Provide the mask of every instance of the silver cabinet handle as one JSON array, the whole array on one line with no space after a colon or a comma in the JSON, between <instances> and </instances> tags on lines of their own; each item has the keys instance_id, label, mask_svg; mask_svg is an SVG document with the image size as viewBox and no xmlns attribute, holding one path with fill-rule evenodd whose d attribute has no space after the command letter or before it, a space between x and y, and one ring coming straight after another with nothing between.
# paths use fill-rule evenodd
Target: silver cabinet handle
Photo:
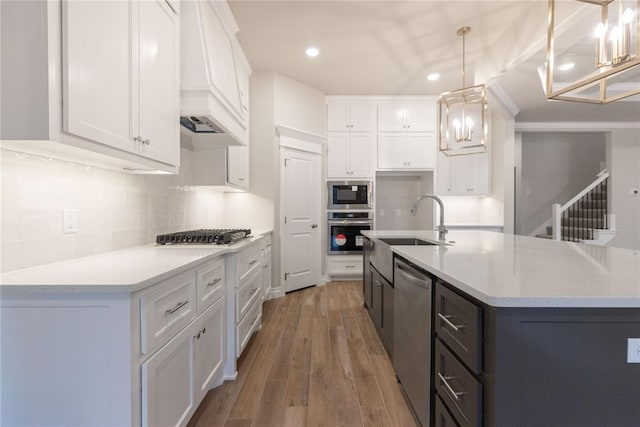
<instances>
[{"instance_id":1,"label":"silver cabinet handle","mask_svg":"<svg viewBox=\"0 0 640 427\"><path fill-rule=\"evenodd\" d=\"M312 229L316 229L318 226L318 224L312 224L311 227Z\"/></svg>"},{"instance_id":2,"label":"silver cabinet handle","mask_svg":"<svg viewBox=\"0 0 640 427\"><path fill-rule=\"evenodd\" d=\"M240 181L244 181L244 178L240 177L237 179Z\"/></svg>"},{"instance_id":3,"label":"silver cabinet handle","mask_svg":"<svg viewBox=\"0 0 640 427\"><path fill-rule=\"evenodd\" d=\"M445 323L455 331L457 332L465 327L465 325L457 325L453 323L448 319L454 316L446 315L444 315L440 313L438 313L438 317L442 319Z\"/></svg>"},{"instance_id":4,"label":"silver cabinet handle","mask_svg":"<svg viewBox=\"0 0 640 427\"><path fill-rule=\"evenodd\" d=\"M133 138L134 141L140 143L142 143L142 138L141 136L137 136Z\"/></svg>"},{"instance_id":5,"label":"silver cabinet handle","mask_svg":"<svg viewBox=\"0 0 640 427\"><path fill-rule=\"evenodd\" d=\"M249 262L248 265L250 266L255 264L259 261L257 260L253 260Z\"/></svg>"},{"instance_id":6,"label":"silver cabinet handle","mask_svg":"<svg viewBox=\"0 0 640 427\"><path fill-rule=\"evenodd\" d=\"M209 287L213 286L218 283L223 279L221 278L217 278L207 284L207 287Z\"/></svg>"},{"instance_id":7,"label":"silver cabinet handle","mask_svg":"<svg viewBox=\"0 0 640 427\"><path fill-rule=\"evenodd\" d=\"M272 244L270 243L265 246L267 247L271 247Z\"/></svg>"},{"instance_id":8,"label":"silver cabinet handle","mask_svg":"<svg viewBox=\"0 0 640 427\"><path fill-rule=\"evenodd\" d=\"M345 265L345 268L356 268L356 266L354 265Z\"/></svg>"},{"instance_id":9,"label":"silver cabinet handle","mask_svg":"<svg viewBox=\"0 0 640 427\"><path fill-rule=\"evenodd\" d=\"M263 269L265 269L269 266L265 264L264 266L263 264Z\"/></svg>"},{"instance_id":10,"label":"silver cabinet handle","mask_svg":"<svg viewBox=\"0 0 640 427\"><path fill-rule=\"evenodd\" d=\"M166 312L167 315L171 315L178 311L181 308L187 304L188 304L189 301L188 300L186 301L180 302L175 305L174 308L170 309L167 309Z\"/></svg>"},{"instance_id":11,"label":"silver cabinet handle","mask_svg":"<svg viewBox=\"0 0 640 427\"><path fill-rule=\"evenodd\" d=\"M442 383L450 394L452 395L452 397L459 401L460 400L460 396L467 394L466 392L456 392L451 386L448 382L447 380L454 379L457 377L445 377L440 373L438 373L438 376Z\"/></svg>"},{"instance_id":12,"label":"silver cabinet handle","mask_svg":"<svg viewBox=\"0 0 640 427\"><path fill-rule=\"evenodd\" d=\"M150 145L150 140L148 139L146 139L141 142L146 145Z\"/></svg>"}]
</instances>

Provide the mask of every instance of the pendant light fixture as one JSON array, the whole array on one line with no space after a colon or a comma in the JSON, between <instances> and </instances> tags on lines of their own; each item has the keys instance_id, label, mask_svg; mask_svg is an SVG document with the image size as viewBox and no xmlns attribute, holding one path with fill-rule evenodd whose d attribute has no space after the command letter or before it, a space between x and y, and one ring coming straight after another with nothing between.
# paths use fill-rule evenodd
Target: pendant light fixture
<instances>
[{"instance_id":1,"label":"pendant light fixture","mask_svg":"<svg viewBox=\"0 0 640 427\"><path fill-rule=\"evenodd\" d=\"M466 37L472 29L465 26L458 29L456 34L462 37L462 89L446 92L441 94L438 101L438 116L439 150L448 156L475 154L487 152L488 135L487 120L487 99L484 85L465 87L465 61Z\"/></svg>"},{"instance_id":2,"label":"pendant light fixture","mask_svg":"<svg viewBox=\"0 0 640 427\"><path fill-rule=\"evenodd\" d=\"M575 22L573 28L560 32L557 27L556 1L548 0L548 28L546 62L538 69L547 99L603 104L640 94L640 22L637 15L640 10L640 0L576 0L568 4L563 1L563 7L571 6ZM586 30L578 31L581 27Z\"/></svg>"}]
</instances>

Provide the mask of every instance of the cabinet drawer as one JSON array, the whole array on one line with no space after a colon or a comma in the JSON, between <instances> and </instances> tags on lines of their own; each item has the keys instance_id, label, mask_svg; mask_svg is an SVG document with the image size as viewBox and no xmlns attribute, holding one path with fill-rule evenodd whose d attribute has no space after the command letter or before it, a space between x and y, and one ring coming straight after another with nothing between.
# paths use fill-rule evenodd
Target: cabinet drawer
<instances>
[{"instance_id":1,"label":"cabinet drawer","mask_svg":"<svg viewBox=\"0 0 640 427\"><path fill-rule=\"evenodd\" d=\"M200 313L207 309L213 303L220 298L224 294L225 278L225 262L224 258L220 258L206 264L198 269L196 273L197 281L197 311Z\"/></svg>"},{"instance_id":2,"label":"cabinet drawer","mask_svg":"<svg viewBox=\"0 0 640 427\"><path fill-rule=\"evenodd\" d=\"M436 338L435 343L435 371L434 379L436 392L450 410L460 427L481 426L482 394L482 386L442 343Z\"/></svg>"},{"instance_id":3,"label":"cabinet drawer","mask_svg":"<svg viewBox=\"0 0 640 427\"><path fill-rule=\"evenodd\" d=\"M261 323L262 305L260 301L255 301L242 321L238 325L236 328L236 357L239 357L244 349L252 334L258 328Z\"/></svg>"},{"instance_id":4,"label":"cabinet drawer","mask_svg":"<svg viewBox=\"0 0 640 427\"><path fill-rule=\"evenodd\" d=\"M459 427L459 426L454 419L438 395L437 394L435 398L435 402L434 427Z\"/></svg>"},{"instance_id":5,"label":"cabinet drawer","mask_svg":"<svg viewBox=\"0 0 640 427\"><path fill-rule=\"evenodd\" d=\"M272 242L272 238L270 234L264 237L261 242L260 246L260 250L262 257L270 256L271 252Z\"/></svg>"},{"instance_id":6,"label":"cabinet drawer","mask_svg":"<svg viewBox=\"0 0 640 427\"><path fill-rule=\"evenodd\" d=\"M262 272L259 268L251 274L241 288L237 290L236 304L236 322L240 322L244 317L249 309L256 300L260 298Z\"/></svg>"},{"instance_id":7,"label":"cabinet drawer","mask_svg":"<svg viewBox=\"0 0 640 427\"><path fill-rule=\"evenodd\" d=\"M450 290L440 283L436 286L435 321L435 332L438 337L449 346L464 363L475 373L480 373L482 369L482 309L478 306Z\"/></svg>"},{"instance_id":8,"label":"cabinet drawer","mask_svg":"<svg viewBox=\"0 0 640 427\"><path fill-rule=\"evenodd\" d=\"M151 292L142 296L140 300L141 328L141 352L145 354L149 353L160 345L167 341L194 318L196 313L196 276L192 271L167 280L158 286Z\"/></svg>"},{"instance_id":9,"label":"cabinet drawer","mask_svg":"<svg viewBox=\"0 0 640 427\"><path fill-rule=\"evenodd\" d=\"M260 250L259 246L254 244L254 245L244 250L238 254L236 261L236 282L238 288L242 287L249 274L253 271L259 268L260 254Z\"/></svg>"},{"instance_id":10,"label":"cabinet drawer","mask_svg":"<svg viewBox=\"0 0 640 427\"><path fill-rule=\"evenodd\" d=\"M358 275L362 274L362 258L356 261L352 261L346 260L347 261L337 260L328 260L328 270L329 274L352 275Z\"/></svg>"}]
</instances>

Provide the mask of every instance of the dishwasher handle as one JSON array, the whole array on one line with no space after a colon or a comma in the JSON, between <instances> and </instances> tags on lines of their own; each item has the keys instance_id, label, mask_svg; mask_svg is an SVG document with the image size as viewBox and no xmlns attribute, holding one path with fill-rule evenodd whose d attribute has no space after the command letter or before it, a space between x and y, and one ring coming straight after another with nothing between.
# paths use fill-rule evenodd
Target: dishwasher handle
<instances>
[{"instance_id":1,"label":"dishwasher handle","mask_svg":"<svg viewBox=\"0 0 640 427\"><path fill-rule=\"evenodd\" d=\"M401 276L410 283L414 284L414 285L428 289L430 285L431 279L427 276L420 275L417 271L412 268L408 268L399 263L396 263L397 269ZM418 276L409 273L418 273Z\"/></svg>"}]
</instances>

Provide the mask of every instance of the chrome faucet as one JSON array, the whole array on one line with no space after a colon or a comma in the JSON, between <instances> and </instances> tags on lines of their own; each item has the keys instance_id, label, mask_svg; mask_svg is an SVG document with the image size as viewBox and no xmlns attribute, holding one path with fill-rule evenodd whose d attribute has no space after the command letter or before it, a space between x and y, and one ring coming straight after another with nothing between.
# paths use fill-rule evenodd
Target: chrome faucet
<instances>
[{"instance_id":1,"label":"chrome faucet","mask_svg":"<svg viewBox=\"0 0 640 427\"><path fill-rule=\"evenodd\" d=\"M438 231L438 240L444 242L446 238L445 236L448 232L444 224L444 206L442 200L437 196L433 194L426 193L419 196L413 205L410 211L414 217L417 213L419 202L425 198L431 198L439 204L440 210L440 223L437 229Z\"/></svg>"}]
</instances>

